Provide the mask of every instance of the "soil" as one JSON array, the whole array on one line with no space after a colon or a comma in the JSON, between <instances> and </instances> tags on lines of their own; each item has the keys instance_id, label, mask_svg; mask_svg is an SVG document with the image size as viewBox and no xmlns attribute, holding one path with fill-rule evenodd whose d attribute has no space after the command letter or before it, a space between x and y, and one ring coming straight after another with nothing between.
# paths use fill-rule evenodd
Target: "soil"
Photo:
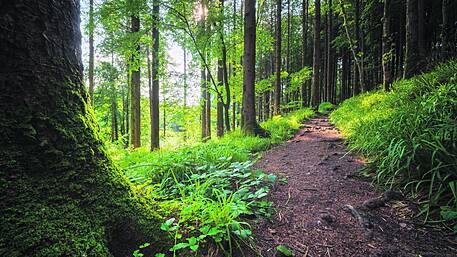
<instances>
[{"instance_id":1,"label":"soil","mask_svg":"<svg viewBox=\"0 0 457 257\"><path fill-rule=\"evenodd\" d=\"M303 128L288 142L269 151L256 163L256 167L278 176L278 181L272 189L268 199L273 202L275 213L271 219L261 221L253 227L256 249L245 252L246 256L283 256L275 248L280 245L292 250L296 256L396 256L440 256L457 256L456 236L436 228L426 227L414 218L417 213L417 207L413 203L402 197L382 203L378 206L370 207L370 199L381 199L382 192L376 191L370 179L359 174L365 163L363 159L349 152L346 148L340 132L329 123L326 117L317 117L303 124ZM360 221L355 217L360 214ZM354 212L349 211L353 207Z\"/></svg>"}]
</instances>

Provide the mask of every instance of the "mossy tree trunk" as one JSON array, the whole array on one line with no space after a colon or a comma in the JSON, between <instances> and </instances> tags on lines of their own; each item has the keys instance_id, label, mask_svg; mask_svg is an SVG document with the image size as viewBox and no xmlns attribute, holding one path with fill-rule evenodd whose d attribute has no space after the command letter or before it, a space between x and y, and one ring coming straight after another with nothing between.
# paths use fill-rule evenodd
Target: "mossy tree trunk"
<instances>
[{"instance_id":1,"label":"mossy tree trunk","mask_svg":"<svg viewBox=\"0 0 457 257\"><path fill-rule=\"evenodd\" d=\"M140 244L146 242L157 243L161 235L157 226L159 219L150 202L140 197L122 173L105 154L101 141L96 132L97 128L83 84L80 43L81 44L79 8L79 1L58 1L44 0L34 1L19 0L2 3L0 10L0 46L1 72L0 85L2 92L0 96L0 146L0 203L1 208L0 235L0 256L127 256Z\"/></svg>"}]
</instances>

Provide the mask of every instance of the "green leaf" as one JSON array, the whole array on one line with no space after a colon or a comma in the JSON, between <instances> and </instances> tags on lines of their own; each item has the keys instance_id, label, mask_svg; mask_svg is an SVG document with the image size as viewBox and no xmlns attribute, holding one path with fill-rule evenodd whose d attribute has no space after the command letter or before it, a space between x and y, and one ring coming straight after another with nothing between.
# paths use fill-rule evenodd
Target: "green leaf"
<instances>
[{"instance_id":1,"label":"green leaf","mask_svg":"<svg viewBox=\"0 0 457 257\"><path fill-rule=\"evenodd\" d=\"M176 251L187 247L190 245L187 243L179 243L175 245L169 250L172 251Z\"/></svg>"},{"instance_id":2,"label":"green leaf","mask_svg":"<svg viewBox=\"0 0 457 257\"><path fill-rule=\"evenodd\" d=\"M191 245L190 248L192 251L197 251L199 247L199 245Z\"/></svg>"},{"instance_id":3,"label":"green leaf","mask_svg":"<svg viewBox=\"0 0 457 257\"><path fill-rule=\"evenodd\" d=\"M146 247L150 246L150 243L144 243L144 244L139 246L140 249L146 248Z\"/></svg>"},{"instance_id":4,"label":"green leaf","mask_svg":"<svg viewBox=\"0 0 457 257\"><path fill-rule=\"evenodd\" d=\"M287 256L295 256L295 255L292 250L291 250L284 246L280 245L275 248L284 255Z\"/></svg>"}]
</instances>

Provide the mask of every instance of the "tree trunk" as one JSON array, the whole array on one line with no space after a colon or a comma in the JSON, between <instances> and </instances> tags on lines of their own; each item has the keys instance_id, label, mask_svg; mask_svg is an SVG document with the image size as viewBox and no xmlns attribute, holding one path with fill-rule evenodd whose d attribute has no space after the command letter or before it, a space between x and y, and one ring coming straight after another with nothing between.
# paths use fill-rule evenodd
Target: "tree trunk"
<instances>
[{"instance_id":1,"label":"tree trunk","mask_svg":"<svg viewBox=\"0 0 457 257\"><path fill-rule=\"evenodd\" d=\"M448 15L449 6L451 1L449 0L442 0L442 7L441 12L442 18L441 33L440 37L441 37L442 48L441 49L441 56L442 56L444 60L446 60L451 56L451 52L450 35L451 34L450 27L451 27L449 13Z\"/></svg>"},{"instance_id":2,"label":"tree trunk","mask_svg":"<svg viewBox=\"0 0 457 257\"><path fill-rule=\"evenodd\" d=\"M302 0L302 53L302 68L303 68L307 65L307 61L308 47L307 48L308 40L308 12L309 0ZM303 81L302 83L301 90L302 96L301 94L302 100L302 107L307 107L308 105L307 85L307 81Z\"/></svg>"},{"instance_id":3,"label":"tree trunk","mask_svg":"<svg viewBox=\"0 0 457 257\"><path fill-rule=\"evenodd\" d=\"M93 0L89 0L89 65L88 69L89 89L89 102L94 108L94 38L93 36L95 23L94 25L94 6Z\"/></svg>"},{"instance_id":4,"label":"tree trunk","mask_svg":"<svg viewBox=\"0 0 457 257\"><path fill-rule=\"evenodd\" d=\"M221 21L219 26L219 30L221 43L222 57L223 79L223 81L225 89L225 95L226 97L224 105L224 113L225 117L224 118L226 131L230 131L230 104L231 100L230 93L230 88L228 75L227 56L227 49L224 38L224 31L223 22ZM224 0L221 0L221 6L220 11L221 16L223 16L224 4Z\"/></svg>"},{"instance_id":5,"label":"tree trunk","mask_svg":"<svg viewBox=\"0 0 457 257\"><path fill-rule=\"evenodd\" d=\"M219 137L223 136L224 132L224 103L221 101L221 97L217 97L217 110L216 108L217 114L217 136ZM218 68L217 77L218 83L217 87L221 87L223 84L223 65L222 60L218 59Z\"/></svg>"},{"instance_id":6,"label":"tree trunk","mask_svg":"<svg viewBox=\"0 0 457 257\"><path fill-rule=\"evenodd\" d=\"M319 86L320 72L320 62L321 64L320 55L320 50L321 52L320 45L320 0L315 0L315 6L314 29L314 38L313 61L313 69L311 93L312 97L312 107L317 108L319 104L320 98L320 90Z\"/></svg>"},{"instance_id":7,"label":"tree trunk","mask_svg":"<svg viewBox=\"0 0 457 257\"><path fill-rule=\"evenodd\" d=\"M129 256L141 243L150 242L154 244L150 249L160 252L158 241L167 236L157 227L162 221L151 211L155 208L150 201L139 197L121 170L114 165L103 149L103 143L95 130L97 125L92 112L88 106L82 73L79 1L62 1L40 0L35 1L17 0L3 4L0 13L0 47L1 73L0 116L0 145L1 180L0 197L2 213L0 231L2 248L16 256Z\"/></svg>"},{"instance_id":8,"label":"tree trunk","mask_svg":"<svg viewBox=\"0 0 457 257\"><path fill-rule=\"evenodd\" d=\"M426 56L425 34L425 15L424 4L424 0L418 0L417 10L418 14L418 25L417 23L418 29L418 46L420 58L421 60L425 58Z\"/></svg>"},{"instance_id":9,"label":"tree trunk","mask_svg":"<svg viewBox=\"0 0 457 257\"><path fill-rule=\"evenodd\" d=\"M207 109L206 104L207 106L207 98L206 100L207 95L206 74L205 68L202 64L201 71L201 101L200 99L201 106L201 137L203 141L206 141L207 137L207 115L206 113Z\"/></svg>"},{"instance_id":10,"label":"tree trunk","mask_svg":"<svg viewBox=\"0 0 457 257\"><path fill-rule=\"evenodd\" d=\"M211 90L207 90L207 94L206 99L207 99L206 104L207 109L206 113L207 115L206 121L207 119L207 138L210 139L211 139L212 126L211 111ZM207 78L209 78L209 71L207 74ZM207 87L208 89L208 84Z\"/></svg>"},{"instance_id":11,"label":"tree trunk","mask_svg":"<svg viewBox=\"0 0 457 257\"><path fill-rule=\"evenodd\" d=\"M117 101L116 84L116 80L112 74L110 83L111 85L111 136L111 141L114 142L118 140L118 131L117 110ZM112 51L111 54L111 68L114 69L114 56Z\"/></svg>"},{"instance_id":12,"label":"tree trunk","mask_svg":"<svg viewBox=\"0 0 457 257\"><path fill-rule=\"evenodd\" d=\"M418 44L418 0L407 0L406 30L406 54L405 63L404 78L409 78L416 75L420 72L420 62Z\"/></svg>"},{"instance_id":13,"label":"tree trunk","mask_svg":"<svg viewBox=\"0 0 457 257\"><path fill-rule=\"evenodd\" d=\"M326 83L327 91L327 101L332 101L333 85L333 52L332 48L331 43L333 39L333 19L332 4L332 0L328 0L329 9L328 12L327 36L328 37L327 42L327 70L326 68L327 74L326 79L327 79Z\"/></svg>"},{"instance_id":14,"label":"tree trunk","mask_svg":"<svg viewBox=\"0 0 457 257\"><path fill-rule=\"evenodd\" d=\"M274 94L275 92L274 103L274 115L276 115L280 114L281 110L280 111L281 99L281 44L281 33L282 35L281 26L281 20L282 4L282 0L277 0L276 3L277 10L276 15L276 26L275 31L276 35L275 44L275 70L276 76L275 85L275 89Z\"/></svg>"},{"instance_id":15,"label":"tree trunk","mask_svg":"<svg viewBox=\"0 0 457 257\"><path fill-rule=\"evenodd\" d=\"M150 115L151 121L150 125L151 133L151 144L150 149L152 151L159 148L160 129L160 125L159 96L159 79L158 75L159 71L159 30L158 26L159 22L160 9L158 0L154 0L153 4L152 17L152 41L153 45L152 54L152 65L151 69L152 81L150 91ZM165 122L164 124L164 136L165 134Z\"/></svg>"},{"instance_id":16,"label":"tree trunk","mask_svg":"<svg viewBox=\"0 0 457 257\"><path fill-rule=\"evenodd\" d=\"M391 69L390 65L392 61L391 36L390 29L390 24L391 0L384 0L384 6L383 27L382 50L383 54L382 55L383 79L383 85L385 91L389 91L392 82L392 78Z\"/></svg>"},{"instance_id":17,"label":"tree trunk","mask_svg":"<svg viewBox=\"0 0 457 257\"><path fill-rule=\"evenodd\" d=\"M140 123L141 119L140 106L141 93L140 86L140 68L138 67L131 71L131 125L131 141L133 148L137 148L141 146L141 137L140 130L141 128ZM140 20L138 16L133 15L131 18L131 33L138 33L140 28ZM135 55L132 55L132 62L137 62ZM139 42L137 42L137 47L136 51L139 52L140 50Z\"/></svg>"},{"instance_id":18,"label":"tree trunk","mask_svg":"<svg viewBox=\"0 0 457 257\"><path fill-rule=\"evenodd\" d=\"M291 92L289 92L288 88L290 87L290 83L291 63L290 48L291 48L290 44L291 30L291 15L290 4L290 0L287 0L287 34L286 63L286 68L287 76L285 86L285 106L289 106ZM288 107L286 107L285 111L288 112L290 111Z\"/></svg>"},{"instance_id":19,"label":"tree trunk","mask_svg":"<svg viewBox=\"0 0 457 257\"><path fill-rule=\"evenodd\" d=\"M259 133L259 126L256 121L255 100L255 76L256 44L256 10L255 6L256 2L255 0L245 0L244 25L244 64L243 95L243 119L242 128L244 132L249 135L255 135Z\"/></svg>"},{"instance_id":20,"label":"tree trunk","mask_svg":"<svg viewBox=\"0 0 457 257\"><path fill-rule=\"evenodd\" d=\"M355 0L355 21L354 32L356 40L355 51L356 55L359 56L360 50L361 52L360 45L360 13L360 0ZM362 73L361 62L361 57L359 57L360 59L354 60L358 63L354 66L354 76L353 95L358 95L361 91L362 86L360 82L361 81Z\"/></svg>"}]
</instances>

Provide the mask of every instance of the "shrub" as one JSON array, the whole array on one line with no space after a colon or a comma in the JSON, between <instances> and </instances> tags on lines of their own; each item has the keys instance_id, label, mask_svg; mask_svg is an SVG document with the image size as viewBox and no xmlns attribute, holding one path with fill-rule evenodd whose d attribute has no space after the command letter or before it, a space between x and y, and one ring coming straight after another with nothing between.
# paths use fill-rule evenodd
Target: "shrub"
<instances>
[{"instance_id":1,"label":"shrub","mask_svg":"<svg viewBox=\"0 0 457 257\"><path fill-rule=\"evenodd\" d=\"M422 213L426 219L441 217L455 224L457 220L457 61L452 61L437 68L432 72L418 76L408 80L401 80L394 83L392 92L378 91L357 96L345 101L340 108L331 114L331 120L342 131L349 141L351 148L358 151L369 158L375 171L375 178L377 182L388 187L395 187L403 189L415 196L419 196L422 204Z\"/></svg>"}]
</instances>

